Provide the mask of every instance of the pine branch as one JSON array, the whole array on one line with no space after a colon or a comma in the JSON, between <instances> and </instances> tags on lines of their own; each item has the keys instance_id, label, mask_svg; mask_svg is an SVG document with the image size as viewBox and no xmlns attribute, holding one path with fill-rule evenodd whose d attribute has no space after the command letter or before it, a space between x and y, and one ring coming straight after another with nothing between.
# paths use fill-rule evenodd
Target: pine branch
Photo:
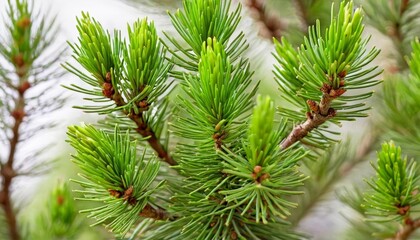
<instances>
[{"instance_id":1,"label":"pine branch","mask_svg":"<svg viewBox=\"0 0 420 240\"><path fill-rule=\"evenodd\" d=\"M17 175L14 168L15 155L20 136L20 127L22 123L25 113L24 109L25 105L25 101L24 94L26 90L21 86L18 88L22 90L18 92L18 97L16 101L17 102L15 108L11 113L15 121L15 122L12 128L12 137L9 142L9 154L7 162L1 166L0 173L3 180L3 185L2 190L0 193L1 198L0 198L6 217L9 227L10 235L11 239L15 240L20 239L17 226L16 218L13 207L11 197L10 187L12 183L14 177L18 176ZM21 77L19 81L23 83L27 83L26 77ZM16 70L24 72L23 76L26 76L27 74L21 67Z\"/></svg>"},{"instance_id":2,"label":"pine branch","mask_svg":"<svg viewBox=\"0 0 420 240\"><path fill-rule=\"evenodd\" d=\"M304 39L304 44L296 50L283 38L281 43L275 41L277 55L275 56L280 66L276 66L275 76L280 88L284 93L284 98L300 110L280 108L280 113L285 117L289 118L290 123L295 125L288 136L279 144L285 149L306 137L304 144L321 148L327 148L334 139L328 136L337 133L328 130L324 123L329 122L337 124L343 120L349 121L354 120L358 117L365 117L364 111L368 109L360 100L369 98L373 93L359 93L351 96L350 89L365 89L380 83L374 78L381 73L376 68L362 69L380 53L375 48L366 53L365 47L368 39L363 40L361 34L364 28L362 21L363 17L359 8L353 11L351 2L347 4L342 3L337 17L331 16L331 23L323 37L319 22L314 26L309 28L309 37ZM306 120L301 116L306 114Z\"/></svg>"},{"instance_id":3,"label":"pine branch","mask_svg":"<svg viewBox=\"0 0 420 240\"><path fill-rule=\"evenodd\" d=\"M284 31L286 27L285 23L277 16L273 13L271 13L266 9L265 4L266 6L265 0L246 0L245 5L250 9L251 13L255 20L261 23L260 35L266 38L270 39L275 38L280 41Z\"/></svg>"},{"instance_id":4,"label":"pine branch","mask_svg":"<svg viewBox=\"0 0 420 240\"><path fill-rule=\"evenodd\" d=\"M309 19L308 16L307 7L303 1L304 0L294 0L295 5L298 12L298 14L301 20L301 25L302 31L307 31L308 27L312 24Z\"/></svg>"},{"instance_id":5,"label":"pine branch","mask_svg":"<svg viewBox=\"0 0 420 240\"><path fill-rule=\"evenodd\" d=\"M154 184L160 167L160 162L153 157L146 156L146 151L144 150L142 155L138 158L136 141L131 141L129 133L122 134L116 126L112 135L96 129L92 126L73 126L69 128L68 134L70 144L77 150L77 154L73 156L74 161L81 169L83 173L79 175L84 179L82 181L74 180L73 181L80 184L84 190L77 191L85 195L78 200L94 201L101 202L102 206L95 208L88 209L81 211L90 213L87 217L93 217L98 221L94 224L107 223L106 227L118 234L125 235L134 223L145 217L157 220L170 220L171 216L162 208L151 204L152 194L159 190L164 183L164 180Z\"/></svg>"},{"instance_id":6,"label":"pine branch","mask_svg":"<svg viewBox=\"0 0 420 240\"><path fill-rule=\"evenodd\" d=\"M115 104L109 104L104 107L92 106L77 107L88 112L96 112L102 114L110 114L116 111L120 111L136 124L135 130L144 138L155 151L159 157L170 165L177 165L176 161L171 157L168 151L160 141L160 137L156 134L164 123L156 114L150 113L153 106L166 109L166 106L161 105L159 98L165 95L171 84L166 82L171 65L165 61L165 50L162 46L156 32L153 22L149 23L147 19L136 21L132 27L128 25L128 44L121 40L119 31L116 31L112 40L108 31L107 33L98 22L87 14L83 13L82 18L78 20L78 28L80 36L78 44L70 44L73 50L75 59L92 75L87 75L68 63L63 66L93 88L88 90L75 85L67 86L68 89L93 96L87 100L97 103L111 101Z\"/></svg>"},{"instance_id":7,"label":"pine branch","mask_svg":"<svg viewBox=\"0 0 420 240\"><path fill-rule=\"evenodd\" d=\"M414 220L413 220L409 218L405 220L405 224L396 234L394 238L388 240L405 240L409 239L413 232L420 228L420 219Z\"/></svg>"},{"instance_id":8,"label":"pine branch","mask_svg":"<svg viewBox=\"0 0 420 240\"><path fill-rule=\"evenodd\" d=\"M4 102L0 103L0 125L2 125L3 130L0 136L1 140L6 140L9 150L7 158L4 162L0 162L0 177L2 181L2 187L0 191L0 203L4 211L8 225L10 238L16 240L21 238L16 217L16 209L14 209L14 202L11 198L11 187L16 177L25 174L17 163L17 156L18 148L22 142L26 140L30 130L34 131L41 130L43 126L27 128L22 132L22 126L26 123L30 121L33 113L28 107L36 104L39 108L48 107L52 110L59 106L63 99L57 98L54 104L42 101L40 95L27 97L27 91L32 89L45 81L49 81L55 77L61 76L59 71L51 66L62 56L49 58L44 54L48 49L54 39L56 29L54 25L54 19L48 20L39 13L35 12L33 4L32 5L25 0L17 0L7 2L6 34L0 38L2 41L0 45L0 56L3 63L0 67L0 86L1 96L4 97ZM31 162L25 162L24 165L28 167L30 173L35 173L37 166L31 166L35 159L35 153L31 158ZM43 74L38 72L40 68L51 75L47 77ZM34 31L34 26L38 27ZM48 108L43 111L47 112ZM56 61L51 62L52 59ZM45 90L42 92L49 92Z\"/></svg>"},{"instance_id":9,"label":"pine branch","mask_svg":"<svg viewBox=\"0 0 420 240\"><path fill-rule=\"evenodd\" d=\"M397 0L393 1L383 0L373 0L369 1L363 1L363 7L367 16L368 23L377 29L391 40L394 45L397 55L396 57L398 70L404 70L408 68L407 62L405 60L405 56L411 51L409 43L420 33L418 28L419 14L419 2L414 0ZM394 69L389 70L393 73L397 71Z\"/></svg>"},{"instance_id":10,"label":"pine branch","mask_svg":"<svg viewBox=\"0 0 420 240\"><path fill-rule=\"evenodd\" d=\"M149 144L155 151L157 153L158 157L162 159L170 165L172 166L177 165L177 163L159 141L155 133L151 128L145 121L143 112L141 109L137 114L133 109L131 110L122 109L122 112L132 120L137 126L136 130ZM117 90L112 90L115 92L108 98L113 99L117 107L121 107L126 105L123 99ZM147 111L148 104L145 100L141 102ZM112 85L106 88L113 89Z\"/></svg>"},{"instance_id":11,"label":"pine branch","mask_svg":"<svg viewBox=\"0 0 420 240\"><path fill-rule=\"evenodd\" d=\"M336 111L330 107L333 97L328 94L324 93L319 104L313 101L309 100L307 102L312 111L313 112L307 114L307 120L303 123L296 126L294 128L288 136L280 144L282 149L285 149L304 138L314 129L318 127L336 115Z\"/></svg>"}]
</instances>

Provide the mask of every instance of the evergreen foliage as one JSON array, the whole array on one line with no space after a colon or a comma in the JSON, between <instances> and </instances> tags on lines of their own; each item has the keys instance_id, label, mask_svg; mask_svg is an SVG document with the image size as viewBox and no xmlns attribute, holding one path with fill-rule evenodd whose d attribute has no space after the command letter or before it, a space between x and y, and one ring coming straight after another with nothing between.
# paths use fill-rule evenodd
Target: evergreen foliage
<instances>
[{"instance_id":1,"label":"evergreen foliage","mask_svg":"<svg viewBox=\"0 0 420 240\"><path fill-rule=\"evenodd\" d=\"M0 153L0 221L1 228L8 228L1 236L5 238L18 239L22 236L22 228L18 218L21 209L16 208L17 199L13 191L16 187L16 180L24 176L32 176L44 174L50 167L40 155L47 148L52 146L48 143L38 144L36 149L29 153L25 152L24 148L30 144L33 137L42 135L42 130L54 127L56 121L48 119L38 120L43 116L62 107L64 100L61 93L51 91L57 84L57 80L65 73L57 65L64 53L63 47L53 48L53 43L56 39L57 29L54 18L49 18L37 9L38 6L27 0L8 0L4 6L5 14L2 18L4 22L4 31L0 33Z\"/></svg>"},{"instance_id":2,"label":"evergreen foliage","mask_svg":"<svg viewBox=\"0 0 420 240\"><path fill-rule=\"evenodd\" d=\"M153 22L144 18L127 25L126 34L118 30L108 30L86 12L76 19L77 41L69 44L76 63L65 62L62 66L82 81L64 87L84 95L89 104L75 107L87 113L97 113L103 117L96 125L84 124L67 127L67 141L76 151L70 156L80 173L71 181L80 185L75 199L89 203L81 212L93 221L92 226L102 225L119 239L215 239L305 239L310 237L299 231L299 223L337 181L346 177L352 167L363 161L382 139L386 140L372 165L375 176L365 179L367 184L339 191L338 197L358 214L359 219L345 216L353 226L347 233L350 239L387 239L404 240L420 236L416 231L420 227L419 168L416 160L419 155L420 132L417 126L420 100L420 42L418 38L418 2L409 0L393 1L366 1L365 8L359 8L351 1L296 0L287 3L298 13L299 21L286 26L280 17L278 26L266 26L269 31L286 30L273 35L274 77L279 89L278 95L285 101L276 106L274 97L261 95L251 61L245 57L248 46L246 33L238 31L242 14L242 4L224 0L183 0L183 9L167 14L179 36L164 33L162 40ZM32 5L25 0L9 1L7 33L0 45L0 56L7 64L0 66L0 126L6 130L0 132L0 139L11 147L9 155L5 160L0 153L0 202L2 209L0 221L7 221L11 239L30 238L77 238L79 229L90 224L78 217L68 184L59 184L50 194L46 203L48 211L38 217L38 224L49 231L37 231L31 226L18 233L15 213L10 196L12 179L26 173L26 169L16 168L15 154L17 146L39 129L30 129L29 120L37 114L59 107L62 102L61 98L38 106L39 98L26 95L27 91L63 73L52 68L59 57L41 58L54 37L53 21L42 20L35 26ZM364 36L366 22L391 38L398 53L396 59L399 73L385 76L378 103L380 116L367 129L380 129L359 142L347 139L342 142L339 136L341 123L367 117L372 104L370 100L382 71L374 62L380 51L369 45L370 36ZM262 22L268 24L267 9L263 3L249 0L247 5L257 11ZM20 135L20 125L27 125L30 132ZM170 94L175 87L179 95L173 98ZM46 169L42 165L27 172ZM412 51L411 58L405 62L404 57ZM403 157L400 144L409 157Z\"/></svg>"},{"instance_id":3,"label":"evergreen foliage","mask_svg":"<svg viewBox=\"0 0 420 240\"><path fill-rule=\"evenodd\" d=\"M319 23L315 27L310 27L308 35L301 47L295 50L289 42L285 39L280 43L275 39L276 52L275 56L279 64L275 68L276 79L285 99L292 104L293 108L279 108L280 115L287 117L294 124L306 121L301 126L303 131L294 133L291 137L301 139L312 131L309 137L305 139L305 144L326 149L333 138L329 137L332 131L328 129L328 125L323 125L317 129L318 126L328 121L338 125L342 121L351 121L358 117L366 117L365 112L370 108L360 101L371 97L372 92L350 91L356 89L365 89L380 83L375 79L381 72L377 68L367 66L380 52L376 49L366 50L367 39L362 39L363 27L361 9L353 10L353 3L340 4L340 10L337 18L333 18L334 14L332 11L331 25L326 30L323 37ZM290 138L283 142L283 147L288 147Z\"/></svg>"},{"instance_id":4,"label":"evergreen foliage","mask_svg":"<svg viewBox=\"0 0 420 240\"><path fill-rule=\"evenodd\" d=\"M420 203L419 195L415 193L418 189L418 176L416 176L418 169L415 162L412 161L408 164L406 158L403 159L401 155L401 148L396 147L393 142L382 144L382 151L378 153L378 158L377 165L372 165L375 169L377 177L367 182L373 190L373 192L366 195L365 202L366 200L365 207L367 210L366 215L372 216L374 221L380 221L401 220L409 216L411 211L415 211L414 207Z\"/></svg>"},{"instance_id":5,"label":"evergreen foliage","mask_svg":"<svg viewBox=\"0 0 420 240\"><path fill-rule=\"evenodd\" d=\"M368 23L374 27L387 37L393 42L396 51L395 55L399 68L404 69L406 68L405 56L410 54L411 50L411 42L414 38L419 36L420 32L418 26L420 22L419 12L420 2L411 0L392 1L382 0L376 1L363 1L362 4L367 17Z\"/></svg>"},{"instance_id":6,"label":"evergreen foliage","mask_svg":"<svg viewBox=\"0 0 420 240\"><path fill-rule=\"evenodd\" d=\"M412 44L413 51L409 63L410 75L398 75L388 80L384 85L383 92L381 97L386 104L381 112L383 119L382 121L383 127L387 132L387 138L392 139L398 144L405 147L405 151L412 157L419 156L420 150L416 143L420 142L420 130L416 124L420 119L419 113L420 109L419 104L420 99L419 95L420 91L420 44L417 38Z\"/></svg>"},{"instance_id":7,"label":"evergreen foliage","mask_svg":"<svg viewBox=\"0 0 420 240\"><path fill-rule=\"evenodd\" d=\"M117 127L112 136L91 126L74 126L69 128L69 142L74 148L78 150L77 154L73 156L74 161L84 173L80 175L84 180L75 180L85 189L80 191L85 196L80 200L95 201L99 201L104 204L96 208L84 210L97 220L96 224L100 224L108 221L107 228L118 234L125 234L140 217L139 213L142 211L149 202L150 195L158 189L162 182L156 186L150 187L158 174L160 163L154 158L145 159L145 150L142 155L138 156L137 151L136 142L131 141L128 133L123 136Z\"/></svg>"},{"instance_id":8,"label":"evergreen foliage","mask_svg":"<svg viewBox=\"0 0 420 240\"><path fill-rule=\"evenodd\" d=\"M171 62L187 72L176 70L171 73L179 79L184 95L179 96L176 102L177 110L171 129L178 140L174 157L178 165L173 167L180 175L177 180L167 175L168 183L167 188L172 196L169 205L163 207L171 216L169 221L152 223L144 219L138 226L151 239L265 239L268 235L277 239L294 239L300 237L287 229L287 218L291 213L290 209L298 205L288 197L303 193L298 189L306 178L299 170L299 161L308 154L297 142L314 129L312 144L329 144L332 140L316 129L328 120L338 124L340 120L351 120L366 115L362 112L369 109L360 101L371 96L371 92L341 96L348 90L368 88L379 83L374 78L381 72L375 67L364 69L379 53L376 49L365 51L367 40L362 39L362 17L360 9L353 10L352 3L340 5L338 17L332 17L330 26L322 37L319 23L309 29L309 37L304 39L304 44L295 51L285 38L282 43L276 42L277 58L280 65L276 67L279 84L285 98L299 107L299 111L279 109L281 115L289 118L276 122L274 103L268 98L260 97L252 114L253 100L259 82L252 83L252 73L248 60L239 57L246 47L242 32L233 39L234 31L239 22L240 6L231 12L229 1L198 0L184 0L184 10L170 15L172 22L185 43L180 43L173 37L166 36L176 49L168 50L172 55ZM154 28L149 35L147 30L128 30L130 45L122 44L117 31L113 41L99 24L84 13L83 20L78 20L80 36L79 45L72 45L75 58L92 76L86 75L67 63L66 68L92 86L93 90L80 88L73 84L70 89L108 100L111 104L96 112L105 113L120 110L135 122L137 116L148 109L138 108L138 101L153 98L153 94L144 92L143 85L152 86L160 95L167 85L160 79L143 83L147 76L154 76L156 68L164 70L155 76L165 76L170 69L153 49L158 44ZM134 182L129 186L122 184L117 176L136 171L132 163L124 165L128 168L113 177L112 184L102 176L113 176L115 169L111 168L115 163L103 162L96 152L109 151L107 155L123 156L123 147L106 147L105 132L90 128L71 127L69 133L71 144L79 153L75 158L88 181L101 182L102 186L83 183L85 197L104 202L104 206L92 211L90 216L99 219L98 223L106 223L115 232L125 234L133 223L139 221L147 201L146 189L152 182L144 183ZM140 195L135 197L139 202L122 217L122 210L127 208L126 204L114 194L123 195L131 185L137 193L144 193L144 201L140 201ZM291 126L304 120L306 116L311 125L299 139L291 139ZM130 142L129 134L124 141L118 138L119 133L114 131L115 142ZM120 116L118 121L104 121L103 125L125 121ZM155 165L153 178L146 178L152 180L157 176L159 166ZM80 107L88 112L99 107ZM91 194L94 189L102 189L97 196ZM145 29L147 25L145 21L133 27L141 26ZM270 233L255 230L262 227ZM152 43L143 46L144 39ZM83 62L90 57L92 64ZM100 66L101 58L108 59ZM111 85L109 94L105 84Z\"/></svg>"}]
</instances>

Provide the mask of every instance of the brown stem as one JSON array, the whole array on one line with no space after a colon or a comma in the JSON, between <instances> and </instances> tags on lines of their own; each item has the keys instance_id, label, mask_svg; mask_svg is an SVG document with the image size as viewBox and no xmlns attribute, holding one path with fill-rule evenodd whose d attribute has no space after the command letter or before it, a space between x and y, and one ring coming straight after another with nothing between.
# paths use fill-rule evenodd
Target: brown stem
<instances>
[{"instance_id":1,"label":"brown stem","mask_svg":"<svg viewBox=\"0 0 420 240\"><path fill-rule=\"evenodd\" d=\"M402 24L401 20L402 18L407 9L409 4L409 0L401 0L401 3L399 11L399 19L396 20L390 27L387 33L388 35L391 39L399 55L398 58L399 63L400 63L399 67L402 71L403 70L409 67L405 59L405 55L404 36L401 30L403 22ZM392 69L391 72L395 72L397 70Z\"/></svg>"},{"instance_id":2,"label":"brown stem","mask_svg":"<svg viewBox=\"0 0 420 240\"><path fill-rule=\"evenodd\" d=\"M290 133L286 139L281 142L281 148L284 149L288 148L296 142L307 136L309 132L321 125L331 118L335 116L336 113L334 109L329 107L333 98L326 94L324 94L321 99L321 101L319 105L312 100L308 100L308 104L313 112L307 114L307 120L303 123L296 126L294 128Z\"/></svg>"},{"instance_id":3,"label":"brown stem","mask_svg":"<svg viewBox=\"0 0 420 240\"><path fill-rule=\"evenodd\" d=\"M147 218L152 218L156 220L168 220L170 219L170 215L163 209L159 208L155 208L153 207L149 204L147 204L142 210L139 214L139 216Z\"/></svg>"},{"instance_id":4,"label":"brown stem","mask_svg":"<svg viewBox=\"0 0 420 240\"><path fill-rule=\"evenodd\" d=\"M5 213L6 218L8 225L10 237L12 240L16 240L20 239L17 224L16 217L11 199L11 193L10 188L14 177L16 177L16 173L13 167L17 146L19 142L20 135L19 130L22 122L25 115L24 108L25 104L24 93L29 87L23 86L27 85L27 81L22 81L22 86L16 89L18 93L18 98L16 101L15 109L11 113L12 117L16 120L12 128L12 137L9 141L9 155L6 163L1 166L0 174L3 179L3 184L2 189L0 193L0 203Z\"/></svg>"},{"instance_id":5,"label":"brown stem","mask_svg":"<svg viewBox=\"0 0 420 240\"><path fill-rule=\"evenodd\" d=\"M397 232L393 238L389 239L390 240L408 240L411 235L415 231L419 228L420 228L420 219L415 220L411 220L410 218L405 220L405 225Z\"/></svg>"},{"instance_id":6,"label":"brown stem","mask_svg":"<svg viewBox=\"0 0 420 240\"><path fill-rule=\"evenodd\" d=\"M400 12L400 16L404 14L404 13L408 7L409 3L410 0L401 0Z\"/></svg>"},{"instance_id":7,"label":"brown stem","mask_svg":"<svg viewBox=\"0 0 420 240\"><path fill-rule=\"evenodd\" d=\"M302 0L295 0L294 3L295 1L296 8L298 12L298 14L301 20L301 27L302 31L306 32L308 29L309 25L309 21L307 11L305 5Z\"/></svg>"},{"instance_id":8,"label":"brown stem","mask_svg":"<svg viewBox=\"0 0 420 240\"><path fill-rule=\"evenodd\" d=\"M142 136L146 138L149 145L153 148L160 158L164 160L170 165L177 165L176 161L169 155L167 151L159 141L155 134L145 122L141 111L139 114L134 114L134 112L133 112L129 114L130 119L131 119L135 122L137 126L136 131Z\"/></svg>"},{"instance_id":9,"label":"brown stem","mask_svg":"<svg viewBox=\"0 0 420 240\"><path fill-rule=\"evenodd\" d=\"M285 25L277 15L271 14L266 10L265 5L265 0L247 0L245 5L249 8L254 19L261 22L261 28L259 34L264 37L270 39L274 37L279 41L281 40L282 34L285 29Z\"/></svg>"},{"instance_id":10,"label":"brown stem","mask_svg":"<svg viewBox=\"0 0 420 240\"><path fill-rule=\"evenodd\" d=\"M170 156L168 152L163 146L160 142L156 135L149 126L145 123L143 116L143 112L141 111L136 115L133 110L130 112L123 110L124 114L128 115L129 118L136 123L137 126L136 131L142 136L146 138L149 144L155 151L158 155L158 157L162 159L170 165L177 165L177 162ZM114 92L110 97L115 103L118 107L126 105L125 104L124 100L118 92ZM110 88L113 89L111 85ZM105 97L107 95L104 93ZM147 107L147 102L146 105Z\"/></svg>"}]
</instances>

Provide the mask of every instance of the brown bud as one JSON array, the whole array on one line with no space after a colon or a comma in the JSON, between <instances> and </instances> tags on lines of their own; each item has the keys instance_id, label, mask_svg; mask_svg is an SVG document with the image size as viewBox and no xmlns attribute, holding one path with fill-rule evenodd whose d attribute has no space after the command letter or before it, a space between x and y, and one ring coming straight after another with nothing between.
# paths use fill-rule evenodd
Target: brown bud
<instances>
[{"instance_id":1,"label":"brown bud","mask_svg":"<svg viewBox=\"0 0 420 240\"><path fill-rule=\"evenodd\" d=\"M24 29L22 28L27 28L31 23L30 17L29 19L27 16L25 16L21 18L16 24L18 27Z\"/></svg>"},{"instance_id":2,"label":"brown bud","mask_svg":"<svg viewBox=\"0 0 420 240\"><path fill-rule=\"evenodd\" d=\"M254 167L253 171L256 175L257 174L262 170L262 167L258 165Z\"/></svg>"},{"instance_id":3,"label":"brown bud","mask_svg":"<svg viewBox=\"0 0 420 240\"><path fill-rule=\"evenodd\" d=\"M404 206L398 207L398 209L397 213L400 215L406 215L410 209L410 206L408 205L406 206Z\"/></svg>"},{"instance_id":4,"label":"brown bud","mask_svg":"<svg viewBox=\"0 0 420 240\"><path fill-rule=\"evenodd\" d=\"M31 85L28 81L24 81L18 88L19 89L17 89L20 95L23 95L26 91L27 90L31 87Z\"/></svg>"},{"instance_id":5,"label":"brown bud","mask_svg":"<svg viewBox=\"0 0 420 240\"><path fill-rule=\"evenodd\" d=\"M105 82L110 83L112 79L111 77L111 73L109 72L107 72L105 78Z\"/></svg>"},{"instance_id":6,"label":"brown bud","mask_svg":"<svg viewBox=\"0 0 420 240\"><path fill-rule=\"evenodd\" d=\"M257 177L258 176L254 173L251 173L251 177L252 179L256 179Z\"/></svg>"},{"instance_id":7,"label":"brown bud","mask_svg":"<svg viewBox=\"0 0 420 240\"><path fill-rule=\"evenodd\" d=\"M132 187L131 185L129 188L124 191L124 196L122 197L126 200L127 200L132 196L134 189L133 185Z\"/></svg>"},{"instance_id":8,"label":"brown bud","mask_svg":"<svg viewBox=\"0 0 420 240\"><path fill-rule=\"evenodd\" d=\"M216 224L216 222L211 222L210 225L210 227L214 227Z\"/></svg>"},{"instance_id":9,"label":"brown bud","mask_svg":"<svg viewBox=\"0 0 420 240\"><path fill-rule=\"evenodd\" d=\"M23 67L25 64L24 58L22 53L19 53L13 57L13 62L15 65L15 66L19 67Z\"/></svg>"},{"instance_id":10,"label":"brown bud","mask_svg":"<svg viewBox=\"0 0 420 240\"><path fill-rule=\"evenodd\" d=\"M345 80L340 80L339 87L343 87L345 84Z\"/></svg>"},{"instance_id":11,"label":"brown bud","mask_svg":"<svg viewBox=\"0 0 420 240\"><path fill-rule=\"evenodd\" d=\"M149 104L146 99L143 100L138 103L138 105L139 107L145 109L143 108L148 108Z\"/></svg>"},{"instance_id":12,"label":"brown bud","mask_svg":"<svg viewBox=\"0 0 420 240\"><path fill-rule=\"evenodd\" d=\"M270 178L270 175L267 173L265 173L260 177L259 182L263 182L265 180Z\"/></svg>"},{"instance_id":13,"label":"brown bud","mask_svg":"<svg viewBox=\"0 0 420 240\"><path fill-rule=\"evenodd\" d=\"M108 192L109 192L111 196L118 198L122 197L120 196L122 195L120 191L116 190L109 189Z\"/></svg>"},{"instance_id":14,"label":"brown bud","mask_svg":"<svg viewBox=\"0 0 420 240\"><path fill-rule=\"evenodd\" d=\"M346 89L342 88L337 88L339 89L331 89L330 93L329 94L331 97L336 98L342 95L346 92Z\"/></svg>"},{"instance_id":15,"label":"brown bud","mask_svg":"<svg viewBox=\"0 0 420 240\"><path fill-rule=\"evenodd\" d=\"M105 97L112 98L113 94L114 94L114 90L112 85L111 83L105 82L104 84L103 82L102 88L103 88L102 92Z\"/></svg>"},{"instance_id":16,"label":"brown bud","mask_svg":"<svg viewBox=\"0 0 420 240\"><path fill-rule=\"evenodd\" d=\"M336 110L332 108L330 108L329 107L327 116L330 117L335 117L336 115Z\"/></svg>"},{"instance_id":17,"label":"brown bud","mask_svg":"<svg viewBox=\"0 0 420 240\"><path fill-rule=\"evenodd\" d=\"M307 103L311 111L314 111L312 112L318 113L319 111L319 107L317 103L315 101L311 100L307 100Z\"/></svg>"},{"instance_id":18,"label":"brown bud","mask_svg":"<svg viewBox=\"0 0 420 240\"><path fill-rule=\"evenodd\" d=\"M22 120L25 115L26 115L24 111L25 110L19 109L17 109L13 111L12 112L11 114L14 119L15 117L15 120Z\"/></svg>"},{"instance_id":19,"label":"brown bud","mask_svg":"<svg viewBox=\"0 0 420 240\"><path fill-rule=\"evenodd\" d=\"M410 218L406 218L405 220L404 218L404 223L407 225L413 225L414 223L414 221Z\"/></svg>"},{"instance_id":20,"label":"brown bud","mask_svg":"<svg viewBox=\"0 0 420 240\"><path fill-rule=\"evenodd\" d=\"M347 75L347 72L348 71L345 70L341 71L339 74L338 72L338 77L342 79L343 78Z\"/></svg>"},{"instance_id":21,"label":"brown bud","mask_svg":"<svg viewBox=\"0 0 420 240\"><path fill-rule=\"evenodd\" d=\"M332 87L329 85L325 83L322 84L324 85L320 88L320 92L321 91L326 94L330 94L329 93Z\"/></svg>"},{"instance_id":22,"label":"brown bud","mask_svg":"<svg viewBox=\"0 0 420 240\"><path fill-rule=\"evenodd\" d=\"M306 112L306 117L307 119L311 119L312 120L313 119L313 115L309 112Z\"/></svg>"},{"instance_id":23,"label":"brown bud","mask_svg":"<svg viewBox=\"0 0 420 240\"><path fill-rule=\"evenodd\" d=\"M59 195L57 198L57 204L61 206L64 202L65 199L64 198L62 195Z\"/></svg>"},{"instance_id":24,"label":"brown bud","mask_svg":"<svg viewBox=\"0 0 420 240\"><path fill-rule=\"evenodd\" d=\"M231 239L236 240L238 237L236 232L234 231L232 231L231 234Z\"/></svg>"}]
</instances>

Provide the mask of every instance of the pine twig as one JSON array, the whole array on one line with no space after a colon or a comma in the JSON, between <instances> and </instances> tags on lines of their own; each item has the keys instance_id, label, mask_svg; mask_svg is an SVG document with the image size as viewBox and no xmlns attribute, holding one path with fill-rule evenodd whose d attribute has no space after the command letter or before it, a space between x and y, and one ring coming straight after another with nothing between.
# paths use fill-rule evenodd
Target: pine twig
<instances>
[{"instance_id":1,"label":"pine twig","mask_svg":"<svg viewBox=\"0 0 420 240\"><path fill-rule=\"evenodd\" d=\"M268 12L265 7L265 0L247 0L245 4L250 10L255 20L261 22L261 28L259 34L264 37L270 39L275 38L279 41L281 40L282 34L285 29L285 23L282 22L280 18Z\"/></svg>"},{"instance_id":2,"label":"pine twig","mask_svg":"<svg viewBox=\"0 0 420 240\"><path fill-rule=\"evenodd\" d=\"M170 165L177 165L177 162L170 156L168 152L162 145L159 141L155 134L145 122L141 111L139 114L135 114L133 110L129 115L130 119L131 119L135 122L137 126L136 131L142 136L146 138L149 144L155 151L158 155L158 157L162 159Z\"/></svg>"},{"instance_id":3,"label":"pine twig","mask_svg":"<svg viewBox=\"0 0 420 240\"><path fill-rule=\"evenodd\" d=\"M9 154L7 162L1 166L0 173L3 180L3 185L2 190L0 193L0 202L4 210L9 229L11 239L14 240L20 239L19 233L17 228L17 224L16 217L13 207L11 199L11 193L10 188L13 180L17 175L13 166L15 160L15 156L20 137L20 127L23 121L25 114L24 108L25 106L25 102L24 93L30 86L26 79L22 78L27 74L18 74L21 76L20 81L22 83L20 87L14 88L18 93L18 97L16 100L16 104L15 108L11 113L12 117L16 120L12 128L12 137L9 141ZM18 67L17 72L19 72L23 65L20 67Z\"/></svg>"},{"instance_id":4,"label":"pine twig","mask_svg":"<svg viewBox=\"0 0 420 240\"><path fill-rule=\"evenodd\" d=\"M336 115L336 110L330 107L332 100L342 95L345 91L345 89L341 88L345 85L341 83L339 89L333 89L329 84L324 84L324 86L320 89L323 93L319 104L312 100L307 100L307 103L311 111L306 114L307 118L305 122L294 127L294 128L287 137L280 144L282 149L286 149L309 134L311 131L324 123L328 120L332 118Z\"/></svg>"},{"instance_id":5,"label":"pine twig","mask_svg":"<svg viewBox=\"0 0 420 240\"><path fill-rule=\"evenodd\" d=\"M162 159L170 165L177 165L177 162L170 156L168 152L159 141L154 131L147 124L144 119L142 110L136 114L133 109L129 112L126 110L122 110L124 114L128 116L132 121L136 123L137 126L136 131L142 136L146 138L146 140L149 144L155 151L158 155L158 157ZM112 86L110 78L110 74L107 74L107 82L103 85L108 84L107 86L104 86L104 96L108 97L114 101L117 107L124 106L126 104L121 96ZM147 102L143 102L146 108L148 104ZM109 92L105 91L107 90L112 90Z\"/></svg>"},{"instance_id":6,"label":"pine twig","mask_svg":"<svg viewBox=\"0 0 420 240\"><path fill-rule=\"evenodd\" d=\"M396 233L395 237L387 240L405 240L409 239L409 238L413 232L420 228L420 219L414 220L413 220L409 218L405 220L405 225Z\"/></svg>"},{"instance_id":7,"label":"pine twig","mask_svg":"<svg viewBox=\"0 0 420 240\"><path fill-rule=\"evenodd\" d=\"M301 27L302 31L306 32L310 24L309 22L307 9L305 6L305 5L302 0L295 0L294 3L295 3L298 14L301 20Z\"/></svg>"},{"instance_id":8,"label":"pine twig","mask_svg":"<svg viewBox=\"0 0 420 240\"><path fill-rule=\"evenodd\" d=\"M151 218L157 220L171 220L171 217L168 212L161 208L155 208L153 207L149 204L147 204L142 210L139 214L139 216L147 218Z\"/></svg>"}]
</instances>

